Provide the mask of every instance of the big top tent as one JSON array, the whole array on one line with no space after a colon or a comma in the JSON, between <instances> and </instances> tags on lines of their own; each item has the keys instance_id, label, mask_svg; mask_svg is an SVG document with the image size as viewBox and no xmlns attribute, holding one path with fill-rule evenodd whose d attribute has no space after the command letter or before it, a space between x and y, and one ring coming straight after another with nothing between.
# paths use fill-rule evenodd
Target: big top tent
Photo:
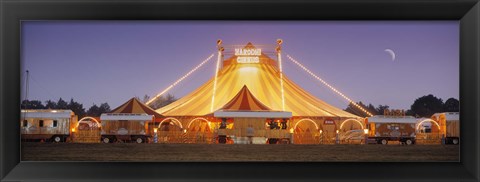
<instances>
[{"instance_id":1,"label":"big top tent","mask_svg":"<svg viewBox=\"0 0 480 182\"><path fill-rule=\"evenodd\" d=\"M273 110L292 112L293 116L314 117L330 117L353 118L359 118L359 117L329 104L314 96L289 79L287 76L283 75L284 87L284 105L285 109L283 111L281 92L280 73L277 61L271 58L262 52L257 63L247 62L239 62L241 56L235 55L223 61L223 67L219 70L217 79L216 91L214 97L213 107L211 108L215 77L211 79L197 89L176 101L155 111L166 116L203 116L211 113L219 109L226 104L246 85L261 103ZM253 44L249 43L242 49L247 50L255 50L256 48Z\"/></svg>"}]
</instances>

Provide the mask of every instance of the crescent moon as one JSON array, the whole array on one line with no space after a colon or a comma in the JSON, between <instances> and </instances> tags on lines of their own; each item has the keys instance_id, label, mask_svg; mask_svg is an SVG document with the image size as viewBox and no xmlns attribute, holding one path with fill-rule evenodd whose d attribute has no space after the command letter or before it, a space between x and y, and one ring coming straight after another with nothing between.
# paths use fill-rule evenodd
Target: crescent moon
<instances>
[{"instance_id":1,"label":"crescent moon","mask_svg":"<svg viewBox=\"0 0 480 182\"><path fill-rule=\"evenodd\" d=\"M396 57L395 52L393 50L389 49L385 49L384 51L388 52L390 55L392 59L392 61L394 61Z\"/></svg>"}]
</instances>

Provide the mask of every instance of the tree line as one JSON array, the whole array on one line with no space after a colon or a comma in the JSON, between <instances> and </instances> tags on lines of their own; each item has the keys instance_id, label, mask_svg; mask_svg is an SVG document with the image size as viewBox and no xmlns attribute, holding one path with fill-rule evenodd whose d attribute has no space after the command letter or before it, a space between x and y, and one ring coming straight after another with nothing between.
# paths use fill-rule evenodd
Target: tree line
<instances>
[{"instance_id":1,"label":"tree line","mask_svg":"<svg viewBox=\"0 0 480 182\"><path fill-rule=\"evenodd\" d=\"M90 108L86 110L83 105L72 98L67 102L61 98L56 101L48 100L44 102L45 104L38 100L23 100L21 104L21 109L67 109L71 110L80 118L87 116L98 117L103 113L107 113L111 111L111 109L108 103L102 103L99 105L93 104ZM406 111L406 115L409 115L417 117L429 117L435 113L446 112L459 112L459 100L454 98L450 98L445 101L430 94L428 95L417 98L411 106L410 109ZM168 94L164 96L161 96L151 103L148 106L155 110L176 101L177 99L174 95ZM369 112L374 115L383 115L385 109L390 109L389 105L379 105L376 107L371 104L367 105L360 101L355 103L357 104ZM350 113L363 117L367 117L366 114L351 103L344 110ZM136 97L140 102L146 103L151 97L145 94L143 98Z\"/></svg>"},{"instance_id":2,"label":"tree line","mask_svg":"<svg viewBox=\"0 0 480 182\"><path fill-rule=\"evenodd\" d=\"M68 103L60 97L57 101L48 100L44 102L37 100L23 100L21 104L21 109L66 109L71 110L80 118L87 116L95 117L99 117L103 113L107 113L111 111L110 105L106 102L99 105L93 104L90 108L86 110L82 104L76 101L72 97ZM149 105L153 109L157 109L167 105L177 100L174 95L168 94L165 96L161 96ZM150 98L150 96L146 95L142 99L135 97L139 100L145 104Z\"/></svg>"},{"instance_id":3,"label":"tree line","mask_svg":"<svg viewBox=\"0 0 480 182\"><path fill-rule=\"evenodd\" d=\"M416 99L411 106L404 114L417 117L429 117L435 113L448 112L459 112L459 100L454 98L450 98L443 102L443 100L434 96L431 94L423 96ZM380 105L376 107L371 104L366 105L360 101L356 103L362 107L373 115L383 115L385 109L390 109L389 105ZM362 111L356 107L351 103L344 110L350 113L363 117L367 117L367 114Z\"/></svg>"},{"instance_id":4,"label":"tree line","mask_svg":"<svg viewBox=\"0 0 480 182\"><path fill-rule=\"evenodd\" d=\"M156 100L155 99L152 103L148 104L148 106L155 110L158 109L178 100L175 96L171 94L166 94L168 95L163 95L159 96ZM136 97L138 100L144 103L148 102L149 101L151 97L150 96L145 94L143 97L143 98Z\"/></svg>"},{"instance_id":5,"label":"tree line","mask_svg":"<svg viewBox=\"0 0 480 182\"><path fill-rule=\"evenodd\" d=\"M71 110L80 118L82 118L86 116L98 117L103 113L109 112L111 111L110 107L108 103L102 103L99 105L94 104L87 110L86 111L84 107L81 103L74 101L73 97L72 99L71 97L70 102L67 102L61 98L59 98L58 101L54 101L50 100L45 101L45 106L41 101L37 100L23 100L21 104L21 109L67 109Z\"/></svg>"}]
</instances>

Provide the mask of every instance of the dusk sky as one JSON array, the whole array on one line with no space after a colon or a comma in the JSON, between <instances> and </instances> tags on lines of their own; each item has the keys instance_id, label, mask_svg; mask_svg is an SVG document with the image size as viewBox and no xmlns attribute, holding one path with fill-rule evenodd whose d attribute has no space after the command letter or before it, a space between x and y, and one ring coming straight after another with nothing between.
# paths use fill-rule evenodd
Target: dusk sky
<instances>
[{"instance_id":1,"label":"dusk sky","mask_svg":"<svg viewBox=\"0 0 480 182\"><path fill-rule=\"evenodd\" d=\"M166 88L216 51L216 39L222 39L224 44L242 45L251 42L255 45L275 44L276 39L283 38L283 67L285 75L312 94L334 106L345 109L348 102L330 90L287 59L287 53L331 85L354 100L375 105L387 105L395 109L409 109L415 99L425 95L432 94L444 100L453 97L459 99L459 21L274 21L98 21L23 21L22 26L22 77L26 69L30 70L29 99L45 101L49 99L57 101L60 96L68 102L71 98L83 104L86 109L95 104L107 102L112 109L118 106L134 96L155 95ZM180 98L195 89L214 76L215 68L215 58L168 92ZM396 55L394 62L386 49L392 49Z\"/></svg>"}]
</instances>

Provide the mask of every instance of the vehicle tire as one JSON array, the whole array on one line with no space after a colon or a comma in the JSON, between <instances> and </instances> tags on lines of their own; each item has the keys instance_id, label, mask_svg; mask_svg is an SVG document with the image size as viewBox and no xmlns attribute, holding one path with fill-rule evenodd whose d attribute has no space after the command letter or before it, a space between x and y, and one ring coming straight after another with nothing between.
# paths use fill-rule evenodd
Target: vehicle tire
<instances>
[{"instance_id":1,"label":"vehicle tire","mask_svg":"<svg viewBox=\"0 0 480 182\"><path fill-rule=\"evenodd\" d=\"M405 142L406 145L412 145L413 143L414 142L410 139L407 139Z\"/></svg>"},{"instance_id":2,"label":"vehicle tire","mask_svg":"<svg viewBox=\"0 0 480 182\"><path fill-rule=\"evenodd\" d=\"M217 141L221 144L225 144L227 141L226 137L224 136L220 136L218 140L220 141Z\"/></svg>"},{"instance_id":3,"label":"vehicle tire","mask_svg":"<svg viewBox=\"0 0 480 182\"><path fill-rule=\"evenodd\" d=\"M110 143L110 138L106 137L102 139L103 143Z\"/></svg>"},{"instance_id":4,"label":"vehicle tire","mask_svg":"<svg viewBox=\"0 0 480 182\"><path fill-rule=\"evenodd\" d=\"M382 139L381 142L382 145L387 145L388 144L388 140L384 139Z\"/></svg>"},{"instance_id":5,"label":"vehicle tire","mask_svg":"<svg viewBox=\"0 0 480 182\"><path fill-rule=\"evenodd\" d=\"M459 139L455 138L452 140L452 142L454 145L458 145L459 143Z\"/></svg>"},{"instance_id":6,"label":"vehicle tire","mask_svg":"<svg viewBox=\"0 0 480 182\"><path fill-rule=\"evenodd\" d=\"M136 143L143 143L144 139L143 141L142 137L138 137L137 139L136 137Z\"/></svg>"},{"instance_id":7,"label":"vehicle tire","mask_svg":"<svg viewBox=\"0 0 480 182\"><path fill-rule=\"evenodd\" d=\"M59 136L54 136L53 141L53 142L58 143L62 141L61 137Z\"/></svg>"}]
</instances>

